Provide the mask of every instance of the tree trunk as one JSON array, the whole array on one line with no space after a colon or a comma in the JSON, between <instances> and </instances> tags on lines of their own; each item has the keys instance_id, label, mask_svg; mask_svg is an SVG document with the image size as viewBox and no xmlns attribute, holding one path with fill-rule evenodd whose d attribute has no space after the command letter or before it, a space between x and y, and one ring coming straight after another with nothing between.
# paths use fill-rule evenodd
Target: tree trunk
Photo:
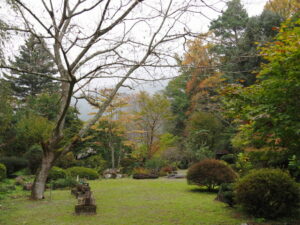
<instances>
[{"instance_id":1,"label":"tree trunk","mask_svg":"<svg viewBox=\"0 0 300 225\"><path fill-rule=\"evenodd\" d=\"M111 157L112 169L115 169L115 151L113 146L111 144Z\"/></svg>"},{"instance_id":2,"label":"tree trunk","mask_svg":"<svg viewBox=\"0 0 300 225\"><path fill-rule=\"evenodd\" d=\"M54 162L54 155L52 151L43 154L41 166L37 172L32 188L31 197L31 199L35 200L39 200L44 198L44 193L47 179L49 171L51 168Z\"/></svg>"}]
</instances>

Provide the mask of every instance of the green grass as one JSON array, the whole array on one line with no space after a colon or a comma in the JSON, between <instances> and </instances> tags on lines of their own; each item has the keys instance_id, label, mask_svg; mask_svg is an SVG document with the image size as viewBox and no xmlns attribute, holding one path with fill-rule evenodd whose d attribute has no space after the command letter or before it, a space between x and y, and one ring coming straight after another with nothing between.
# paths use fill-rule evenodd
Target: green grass
<instances>
[{"instance_id":1,"label":"green grass","mask_svg":"<svg viewBox=\"0 0 300 225\"><path fill-rule=\"evenodd\" d=\"M166 179L148 180L118 179L116 180L89 181L96 200L97 208L97 215L91 216L75 216L73 213L76 199L70 195L70 190L61 190L53 191L51 201L49 198L50 192L46 191L46 200L38 201L30 201L25 197L21 197L14 199L5 199L0 202L0 224L5 225L111 225L168 225L190 225L194 224L201 225L239 225L248 219L237 215L236 211L228 207L224 204L214 200L217 194L200 192L195 191L195 187L187 185L185 180L168 180Z\"/></svg>"}]
</instances>

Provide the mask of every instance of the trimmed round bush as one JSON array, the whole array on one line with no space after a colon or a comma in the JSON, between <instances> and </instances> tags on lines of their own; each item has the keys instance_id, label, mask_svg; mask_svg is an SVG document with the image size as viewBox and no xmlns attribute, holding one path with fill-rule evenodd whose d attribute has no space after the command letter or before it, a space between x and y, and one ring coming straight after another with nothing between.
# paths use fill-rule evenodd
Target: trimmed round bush
<instances>
[{"instance_id":1,"label":"trimmed round bush","mask_svg":"<svg viewBox=\"0 0 300 225\"><path fill-rule=\"evenodd\" d=\"M67 169L67 172L70 176L75 177L79 176L81 178L85 178L91 180L93 180L98 179L99 175L96 170L90 168L80 167L72 167Z\"/></svg>"},{"instance_id":2,"label":"trimmed round bush","mask_svg":"<svg viewBox=\"0 0 300 225\"><path fill-rule=\"evenodd\" d=\"M28 166L28 161L26 159L18 157L3 157L0 159L0 163L4 164L6 167L7 171L7 175L8 177L15 172L25 168Z\"/></svg>"},{"instance_id":3,"label":"trimmed round bush","mask_svg":"<svg viewBox=\"0 0 300 225\"><path fill-rule=\"evenodd\" d=\"M53 166L49 172L48 179L49 180L53 180L62 179L66 178L67 174L65 170L61 168L54 166L54 168Z\"/></svg>"},{"instance_id":4,"label":"trimmed round bush","mask_svg":"<svg viewBox=\"0 0 300 225\"><path fill-rule=\"evenodd\" d=\"M259 169L261 170L256 170L247 175L237 182L235 189L236 195L236 199L237 203L241 205L248 212L253 215L258 217L271 218L288 215L292 212L296 210L299 205L300 196L299 195L299 188L296 182L286 173L278 169Z\"/></svg>"},{"instance_id":5,"label":"trimmed round bush","mask_svg":"<svg viewBox=\"0 0 300 225\"><path fill-rule=\"evenodd\" d=\"M229 183L234 182L234 181L237 177L236 173L227 165L223 162L219 160L211 159L206 159L193 165L188 169L187 178L189 184L193 184L201 186L204 186L208 188L208 190L212 190L217 186L222 184L223 183Z\"/></svg>"},{"instance_id":6,"label":"trimmed round bush","mask_svg":"<svg viewBox=\"0 0 300 225\"><path fill-rule=\"evenodd\" d=\"M0 163L0 181L6 178L7 174L6 167L5 165Z\"/></svg>"}]
</instances>

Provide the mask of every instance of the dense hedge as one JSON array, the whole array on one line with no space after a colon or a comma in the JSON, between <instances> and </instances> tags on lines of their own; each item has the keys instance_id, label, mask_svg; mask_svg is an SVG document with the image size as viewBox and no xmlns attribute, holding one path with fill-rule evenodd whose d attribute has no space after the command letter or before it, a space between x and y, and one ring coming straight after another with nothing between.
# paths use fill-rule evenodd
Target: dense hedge
<instances>
[{"instance_id":1,"label":"dense hedge","mask_svg":"<svg viewBox=\"0 0 300 225\"><path fill-rule=\"evenodd\" d=\"M74 178L68 177L66 178L54 180L51 183L51 188L55 189L66 188L70 188L75 187L78 183Z\"/></svg>"},{"instance_id":2,"label":"dense hedge","mask_svg":"<svg viewBox=\"0 0 300 225\"><path fill-rule=\"evenodd\" d=\"M237 184L235 188L236 196L236 200L238 204L242 205L244 209L250 213L255 216L267 218L274 218L279 216L283 216L287 215L296 210L299 205L300 196L299 195L299 188L296 182L286 173L278 169L260 169L252 172L241 179Z\"/></svg>"},{"instance_id":3,"label":"dense hedge","mask_svg":"<svg viewBox=\"0 0 300 225\"><path fill-rule=\"evenodd\" d=\"M54 166L54 168L53 166L49 172L48 179L49 180L53 180L62 179L66 178L67 174L65 170L61 168Z\"/></svg>"},{"instance_id":4,"label":"dense hedge","mask_svg":"<svg viewBox=\"0 0 300 225\"><path fill-rule=\"evenodd\" d=\"M0 181L6 178L7 174L6 167L5 165L0 163Z\"/></svg>"},{"instance_id":5,"label":"dense hedge","mask_svg":"<svg viewBox=\"0 0 300 225\"><path fill-rule=\"evenodd\" d=\"M28 160L24 159L25 158L15 157L3 157L0 159L0 163L4 164L5 165L7 170L7 174L8 176L14 173L15 172L25 168L28 166Z\"/></svg>"},{"instance_id":6,"label":"dense hedge","mask_svg":"<svg viewBox=\"0 0 300 225\"><path fill-rule=\"evenodd\" d=\"M96 170L90 168L80 167L72 167L67 169L67 174L73 177L75 177L79 176L80 178L84 178L92 180L97 179L98 179L99 175Z\"/></svg>"},{"instance_id":7,"label":"dense hedge","mask_svg":"<svg viewBox=\"0 0 300 225\"><path fill-rule=\"evenodd\" d=\"M228 166L223 162L219 160L211 159L206 159L191 166L188 171L187 175L187 179L189 184L195 184L201 186L206 186L209 190L213 190L217 185L221 185L223 183L229 183L233 182L236 178L237 176L235 172Z\"/></svg>"}]
</instances>

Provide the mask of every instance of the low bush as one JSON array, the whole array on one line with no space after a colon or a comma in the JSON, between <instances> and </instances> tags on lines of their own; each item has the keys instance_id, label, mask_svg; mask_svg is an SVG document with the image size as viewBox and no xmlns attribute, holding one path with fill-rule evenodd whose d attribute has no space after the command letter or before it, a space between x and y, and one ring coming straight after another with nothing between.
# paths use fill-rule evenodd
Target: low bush
<instances>
[{"instance_id":1,"label":"low bush","mask_svg":"<svg viewBox=\"0 0 300 225\"><path fill-rule=\"evenodd\" d=\"M223 155L220 159L228 163L229 164L234 164L236 162L237 158L234 154L226 154L228 155Z\"/></svg>"},{"instance_id":2,"label":"low bush","mask_svg":"<svg viewBox=\"0 0 300 225\"><path fill-rule=\"evenodd\" d=\"M56 189L66 188L70 188L75 187L78 183L74 178L68 177L67 178L61 179L53 180L50 185L51 185L51 188Z\"/></svg>"},{"instance_id":3,"label":"low bush","mask_svg":"<svg viewBox=\"0 0 300 225\"><path fill-rule=\"evenodd\" d=\"M154 172L150 170L145 168L134 168L133 173L133 178L136 179L154 179L158 178L158 174L156 173L152 173Z\"/></svg>"},{"instance_id":4,"label":"low bush","mask_svg":"<svg viewBox=\"0 0 300 225\"><path fill-rule=\"evenodd\" d=\"M99 175L96 170L90 168L80 167L71 167L66 170L68 175L72 176L70 177L75 177L79 176L80 178L84 178L92 180L98 179Z\"/></svg>"},{"instance_id":5,"label":"low bush","mask_svg":"<svg viewBox=\"0 0 300 225\"><path fill-rule=\"evenodd\" d=\"M7 176L6 166L5 165L0 163L0 181L6 178Z\"/></svg>"},{"instance_id":6,"label":"low bush","mask_svg":"<svg viewBox=\"0 0 300 225\"><path fill-rule=\"evenodd\" d=\"M53 180L62 179L66 178L67 174L65 170L61 168L54 166L54 168L53 166L49 172L48 179L49 180Z\"/></svg>"},{"instance_id":7,"label":"low bush","mask_svg":"<svg viewBox=\"0 0 300 225\"><path fill-rule=\"evenodd\" d=\"M147 161L146 160L145 167L150 170L154 173L158 173L160 170L160 169L166 165L166 161L160 158L155 157L151 159Z\"/></svg>"},{"instance_id":8,"label":"low bush","mask_svg":"<svg viewBox=\"0 0 300 225\"><path fill-rule=\"evenodd\" d=\"M0 192L3 193L9 192L13 190L17 190L16 189L15 185L11 184L0 184Z\"/></svg>"},{"instance_id":9,"label":"low bush","mask_svg":"<svg viewBox=\"0 0 300 225\"><path fill-rule=\"evenodd\" d=\"M81 167L92 168L96 170L99 174L102 174L103 172L107 167L107 161L105 161L101 155L93 155L81 160L77 160L80 164Z\"/></svg>"},{"instance_id":10,"label":"low bush","mask_svg":"<svg viewBox=\"0 0 300 225\"><path fill-rule=\"evenodd\" d=\"M258 217L271 218L288 215L299 207L299 202L300 198L299 193L299 188L296 182L286 173L278 169L259 169L252 172L241 179L240 179L235 188L236 195L236 199L237 203L241 205L247 211L251 214Z\"/></svg>"},{"instance_id":11,"label":"low bush","mask_svg":"<svg viewBox=\"0 0 300 225\"><path fill-rule=\"evenodd\" d=\"M219 190L217 198L217 200L228 204L231 207L233 207L235 204L234 196L235 198L234 189L234 184L232 183L223 183L222 185L221 183Z\"/></svg>"},{"instance_id":12,"label":"low bush","mask_svg":"<svg viewBox=\"0 0 300 225\"><path fill-rule=\"evenodd\" d=\"M191 166L188 171L187 176L188 183L207 187L209 191L213 190L216 186L220 185L223 183L230 183L234 181L237 177L236 173L228 166L223 162L219 160L211 159L206 159Z\"/></svg>"},{"instance_id":13,"label":"low bush","mask_svg":"<svg viewBox=\"0 0 300 225\"><path fill-rule=\"evenodd\" d=\"M3 157L0 159L0 163L4 164L6 166L7 172L7 176L9 177L15 172L25 168L28 166L28 161L26 159L18 157Z\"/></svg>"},{"instance_id":14,"label":"low bush","mask_svg":"<svg viewBox=\"0 0 300 225\"><path fill-rule=\"evenodd\" d=\"M151 171L148 169L140 167L136 168L133 169L133 174L151 174Z\"/></svg>"}]
</instances>

